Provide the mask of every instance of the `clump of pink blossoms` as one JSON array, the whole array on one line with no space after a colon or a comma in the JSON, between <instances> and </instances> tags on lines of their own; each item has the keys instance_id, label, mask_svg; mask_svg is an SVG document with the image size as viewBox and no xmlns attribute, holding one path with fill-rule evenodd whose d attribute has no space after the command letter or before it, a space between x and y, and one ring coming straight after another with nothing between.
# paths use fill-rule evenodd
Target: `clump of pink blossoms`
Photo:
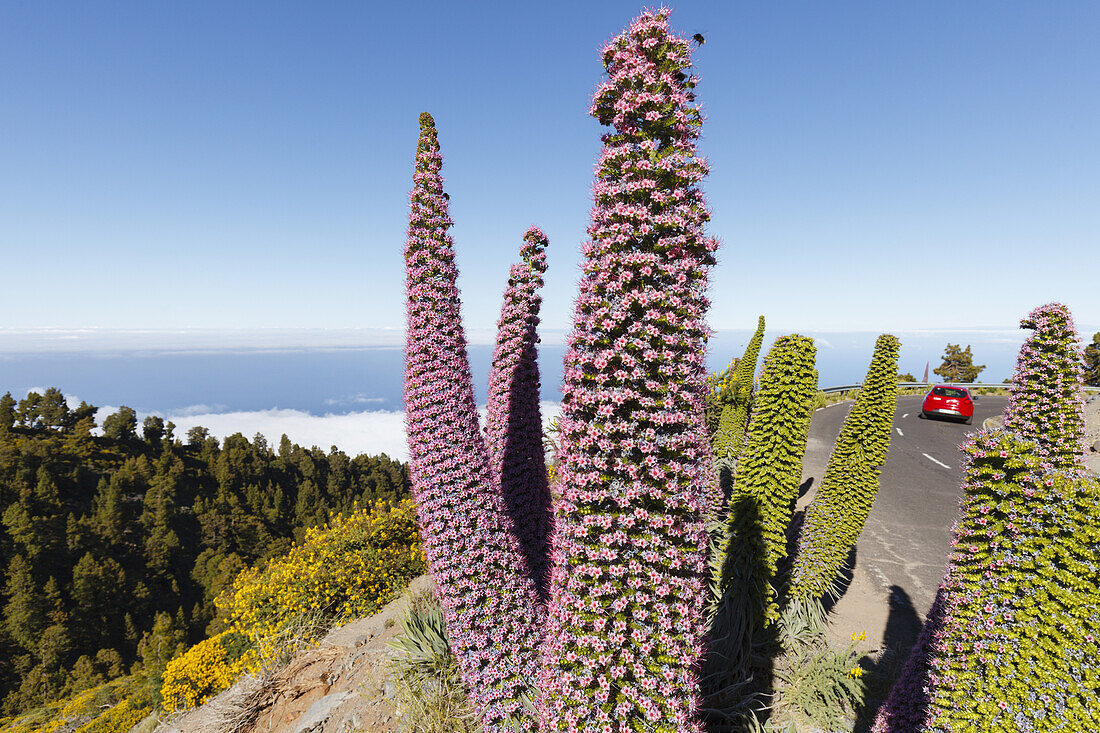
<instances>
[{"instance_id":1,"label":"clump of pink blossoms","mask_svg":"<svg viewBox=\"0 0 1100 733\"><path fill-rule=\"evenodd\" d=\"M433 118L428 113L421 114L406 252L407 320L405 399L411 478L427 562L441 598L449 637L472 701L483 717L487 731L510 731L509 715L526 716L521 701L536 673L539 635L539 599L504 509L503 500L491 479L486 446L479 427L459 307L453 244L448 232L451 223L440 174L442 162Z\"/></svg>"},{"instance_id":2,"label":"clump of pink blossoms","mask_svg":"<svg viewBox=\"0 0 1100 733\"><path fill-rule=\"evenodd\" d=\"M561 426L561 499L556 503L550 602L541 683L548 728L552 730L601 732L610 730L697 731L698 673L704 622L706 528L704 518L709 480L709 448L703 418L706 287L717 243L703 233L709 215L699 185L709 168L694 152L702 117L695 99L688 41L670 34L667 10L644 12L602 50L608 77L596 92L590 113L613 130L605 134L594 187L594 205L569 351L565 361Z\"/></svg>"},{"instance_id":3,"label":"clump of pink blossoms","mask_svg":"<svg viewBox=\"0 0 1100 733\"><path fill-rule=\"evenodd\" d=\"M497 341L488 382L486 436L491 474L503 497L506 509L527 562L531 578L544 594L549 550L548 546L551 523L550 492L544 451L540 405L540 379L537 356L539 313L541 298L538 293L546 268L547 237L535 226L525 233L520 251L521 261L512 266L498 325Z\"/></svg>"},{"instance_id":4,"label":"clump of pink blossoms","mask_svg":"<svg viewBox=\"0 0 1100 733\"><path fill-rule=\"evenodd\" d=\"M1082 363L1078 338L1071 314L1065 304L1051 303L1037 308L1021 321L1021 328L1033 330L1019 352L1009 403L1004 414L1004 428L1037 443L1036 450L1045 469L1076 470L1081 468L1084 454L1084 436L1082 390Z\"/></svg>"}]
</instances>

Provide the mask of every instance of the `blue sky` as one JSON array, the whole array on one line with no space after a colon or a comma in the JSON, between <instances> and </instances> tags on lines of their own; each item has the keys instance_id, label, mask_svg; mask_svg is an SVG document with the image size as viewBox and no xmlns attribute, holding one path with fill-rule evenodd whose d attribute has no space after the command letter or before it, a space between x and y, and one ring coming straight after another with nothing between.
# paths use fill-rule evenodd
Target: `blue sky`
<instances>
[{"instance_id":1,"label":"blue sky","mask_svg":"<svg viewBox=\"0 0 1100 733\"><path fill-rule=\"evenodd\" d=\"M601 75L597 48L632 19L641 5L621 2L489 3L113 3L0 1L0 253L6 275L0 288L0 328L213 329L400 328L403 321L402 249L419 111L432 111L440 130L468 326L484 330L494 324L509 263L527 226L538 223L551 238L544 321L549 328L568 328L600 129L585 111ZM955 327L1012 327L1031 307L1054 299L1068 303L1081 325L1100 325L1100 173L1100 3L859 2L687 2L674 4L673 27L708 39L695 55L707 119L701 147L714 169L705 186L714 213L711 231L725 243L713 278L711 324L720 329L750 329L761 312L776 330L890 330Z\"/></svg>"}]
</instances>

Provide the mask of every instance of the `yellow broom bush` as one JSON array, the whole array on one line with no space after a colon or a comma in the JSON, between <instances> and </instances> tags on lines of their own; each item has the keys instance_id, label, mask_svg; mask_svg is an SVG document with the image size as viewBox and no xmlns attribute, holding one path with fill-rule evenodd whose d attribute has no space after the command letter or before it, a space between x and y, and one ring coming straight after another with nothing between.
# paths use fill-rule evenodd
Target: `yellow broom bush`
<instances>
[{"instance_id":1,"label":"yellow broom bush","mask_svg":"<svg viewBox=\"0 0 1100 733\"><path fill-rule=\"evenodd\" d=\"M332 624L371 614L397 595L415 577L424 572L424 560L412 502L404 501L395 505L381 504L334 517L327 527L309 529L301 544L261 566L243 571L235 580L232 588L216 601L228 617L228 630L196 645L166 666L161 694L166 710L197 706L229 686L242 674L260 669L306 643L314 642Z\"/></svg>"},{"instance_id":2,"label":"yellow broom bush","mask_svg":"<svg viewBox=\"0 0 1100 733\"><path fill-rule=\"evenodd\" d=\"M191 647L187 652L168 663L164 673L161 693L165 709L169 711L201 705L217 693L229 687L246 670L251 657L247 655L238 655L238 659L233 659L231 637L236 632L223 632Z\"/></svg>"},{"instance_id":3,"label":"yellow broom bush","mask_svg":"<svg viewBox=\"0 0 1100 733\"><path fill-rule=\"evenodd\" d=\"M404 501L392 507L382 505L358 510L347 516L337 515L327 528L310 528L303 542L288 553L258 568L244 571L235 580L231 594L219 598L218 605L229 613L230 627L253 640L276 636L289 621L306 616L321 616L333 622L369 615L389 601L415 577L424 572L424 561L412 502Z\"/></svg>"}]
</instances>

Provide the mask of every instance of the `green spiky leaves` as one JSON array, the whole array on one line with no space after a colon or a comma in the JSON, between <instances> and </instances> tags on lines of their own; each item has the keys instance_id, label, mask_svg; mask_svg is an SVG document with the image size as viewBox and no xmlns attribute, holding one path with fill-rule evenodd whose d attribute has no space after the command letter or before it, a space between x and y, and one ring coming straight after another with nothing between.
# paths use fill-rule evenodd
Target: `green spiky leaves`
<instances>
[{"instance_id":1,"label":"green spiky leaves","mask_svg":"<svg viewBox=\"0 0 1100 733\"><path fill-rule=\"evenodd\" d=\"M850 549L858 540L878 491L880 470L888 451L897 394L896 369L900 343L896 337L886 334L877 339L871 364L859 395L843 425L816 496L807 510L805 522L799 537L799 549L791 573L789 595L793 600L818 599L830 591Z\"/></svg>"},{"instance_id":2,"label":"green spiky leaves","mask_svg":"<svg viewBox=\"0 0 1100 733\"><path fill-rule=\"evenodd\" d=\"M735 368L732 380L719 385L718 397L722 404L718 428L712 442L714 458L721 460L737 459L743 447L750 406L753 394L754 379L757 361L763 338L765 327L765 317L759 316L757 329L746 348L744 355Z\"/></svg>"},{"instance_id":3,"label":"green spiky leaves","mask_svg":"<svg viewBox=\"0 0 1100 733\"><path fill-rule=\"evenodd\" d=\"M944 588L944 621L933 642L928 675L933 685L925 728L929 731L979 731L1004 732L1025 730L1079 731L1100 729L1100 665L1100 588L1096 582L1100 568L1100 528L1095 521L1100 492L1098 479L1043 471L1036 444L1009 433L980 434L967 447L971 465Z\"/></svg>"}]
</instances>

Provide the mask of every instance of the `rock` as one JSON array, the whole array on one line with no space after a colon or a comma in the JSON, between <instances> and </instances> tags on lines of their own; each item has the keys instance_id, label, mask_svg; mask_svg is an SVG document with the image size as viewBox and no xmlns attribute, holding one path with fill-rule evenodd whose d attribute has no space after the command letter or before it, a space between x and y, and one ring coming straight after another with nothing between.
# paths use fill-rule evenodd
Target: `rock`
<instances>
[{"instance_id":1,"label":"rock","mask_svg":"<svg viewBox=\"0 0 1100 733\"><path fill-rule=\"evenodd\" d=\"M1090 449L1093 452L1100 452L1100 440L1096 440L1091 444Z\"/></svg>"},{"instance_id":2,"label":"rock","mask_svg":"<svg viewBox=\"0 0 1100 733\"><path fill-rule=\"evenodd\" d=\"M295 722L295 726L290 729L290 733L309 733L320 727L330 716L333 710L351 695L350 691L325 695L312 704L308 710Z\"/></svg>"}]
</instances>

